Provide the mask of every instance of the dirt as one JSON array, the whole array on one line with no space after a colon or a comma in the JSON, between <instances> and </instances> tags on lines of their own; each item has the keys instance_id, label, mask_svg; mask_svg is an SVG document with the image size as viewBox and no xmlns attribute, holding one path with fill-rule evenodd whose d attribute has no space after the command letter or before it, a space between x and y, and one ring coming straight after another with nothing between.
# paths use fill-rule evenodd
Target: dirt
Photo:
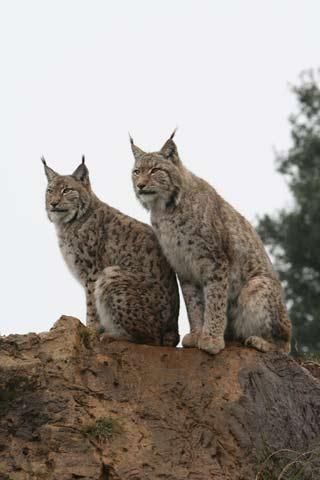
<instances>
[{"instance_id":1,"label":"dirt","mask_svg":"<svg viewBox=\"0 0 320 480\"><path fill-rule=\"evenodd\" d=\"M238 345L230 345L216 357L197 350L139 345L117 341L102 341L75 318L63 316L48 333L0 337L0 480L69 480L73 479L94 480L207 480L254 480L261 463L269 452L284 448L303 451L320 439L320 381L310 372L291 358L281 354L262 354Z\"/></svg>"}]
</instances>

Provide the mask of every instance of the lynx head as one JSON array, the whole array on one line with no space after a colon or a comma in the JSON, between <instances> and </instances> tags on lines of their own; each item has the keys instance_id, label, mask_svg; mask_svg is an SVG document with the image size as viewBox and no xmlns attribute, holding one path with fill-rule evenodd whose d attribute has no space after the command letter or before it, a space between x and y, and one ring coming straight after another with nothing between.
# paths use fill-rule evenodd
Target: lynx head
<instances>
[{"instance_id":1,"label":"lynx head","mask_svg":"<svg viewBox=\"0 0 320 480\"><path fill-rule=\"evenodd\" d=\"M159 152L150 153L146 153L134 144L133 140L130 136L131 145L135 160L135 164L132 173L132 179L135 192L138 199L146 209L150 210L157 205L163 208L170 206L176 206L180 201L182 181L182 172L183 168L178 153L177 148L173 140L175 131L165 143Z\"/></svg>"},{"instance_id":2,"label":"lynx head","mask_svg":"<svg viewBox=\"0 0 320 480\"><path fill-rule=\"evenodd\" d=\"M82 162L73 173L72 175L60 175L50 168L43 157L41 159L43 163L48 182L46 193L46 210L50 221L57 224L62 223L64 224L80 218L87 210L90 204L92 193L89 178L89 172L85 164L85 158L83 155Z\"/></svg>"}]
</instances>

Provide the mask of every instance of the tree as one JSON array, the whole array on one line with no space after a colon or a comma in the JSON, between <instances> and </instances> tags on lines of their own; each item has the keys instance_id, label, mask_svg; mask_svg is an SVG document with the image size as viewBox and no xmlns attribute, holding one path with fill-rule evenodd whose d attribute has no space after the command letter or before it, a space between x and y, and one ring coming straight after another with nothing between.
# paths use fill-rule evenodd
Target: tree
<instances>
[{"instance_id":1,"label":"tree","mask_svg":"<svg viewBox=\"0 0 320 480\"><path fill-rule=\"evenodd\" d=\"M269 248L274 259L276 268L284 285L290 316L293 323L293 353L310 352L319 351L320 347L320 73L306 72L301 75L300 84L291 89L296 96L298 105L298 112L290 117L292 144L287 153L276 155L277 169L286 179L294 200L294 206L289 210L284 208L272 216L266 215L259 220L258 230L265 243Z\"/></svg>"}]
</instances>

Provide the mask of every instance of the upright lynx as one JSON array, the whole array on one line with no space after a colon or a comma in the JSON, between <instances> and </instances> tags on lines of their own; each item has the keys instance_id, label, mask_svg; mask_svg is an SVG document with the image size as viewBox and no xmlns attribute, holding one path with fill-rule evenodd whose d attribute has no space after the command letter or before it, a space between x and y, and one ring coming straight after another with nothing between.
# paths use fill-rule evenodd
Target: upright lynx
<instances>
[{"instance_id":1,"label":"upright lynx","mask_svg":"<svg viewBox=\"0 0 320 480\"><path fill-rule=\"evenodd\" d=\"M216 354L225 347L224 336L228 322L227 330L233 338L242 340L245 344L263 352L274 350L289 352L290 345L291 326L282 297L281 286L259 237L247 220L223 199L219 195L209 184L186 169L180 160L176 146L173 140L174 132L159 152L145 153L131 141L135 164L132 175L135 192L142 205L151 211L151 222L163 250L171 265L177 272L186 304L191 331L183 339L183 346L188 347L196 346L212 354Z\"/></svg>"},{"instance_id":2,"label":"upright lynx","mask_svg":"<svg viewBox=\"0 0 320 480\"><path fill-rule=\"evenodd\" d=\"M48 183L46 194L46 209L49 218L55 225L61 251L68 267L85 289L87 305L87 325L98 327L99 321L111 336L125 338L131 341L159 345L175 346L179 340L177 321L179 309L179 297L175 275L162 253L154 233L150 227L127 216L99 200L91 189L88 170L83 159L72 175L60 175L53 170L43 161Z\"/></svg>"}]
</instances>

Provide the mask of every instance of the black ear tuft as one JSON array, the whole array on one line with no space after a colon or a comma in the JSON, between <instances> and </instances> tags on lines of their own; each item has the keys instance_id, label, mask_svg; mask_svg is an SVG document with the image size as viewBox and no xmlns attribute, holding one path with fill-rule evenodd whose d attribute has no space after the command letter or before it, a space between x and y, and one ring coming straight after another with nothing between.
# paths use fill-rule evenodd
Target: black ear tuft
<instances>
[{"instance_id":1,"label":"black ear tuft","mask_svg":"<svg viewBox=\"0 0 320 480\"><path fill-rule=\"evenodd\" d=\"M55 172L55 171L48 166L45 160L44 156L41 157L42 164L43 162L45 172L48 182L52 181L53 178L59 174Z\"/></svg>"},{"instance_id":2,"label":"black ear tuft","mask_svg":"<svg viewBox=\"0 0 320 480\"><path fill-rule=\"evenodd\" d=\"M171 135L169 139L172 140L174 137L177 131L178 127L176 127Z\"/></svg>"},{"instance_id":3,"label":"black ear tuft","mask_svg":"<svg viewBox=\"0 0 320 480\"><path fill-rule=\"evenodd\" d=\"M130 144L131 142L131 148L136 161L137 160L140 159L144 154L145 156L145 152L140 149L140 148L135 145L133 139L129 133Z\"/></svg>"},{"instance_id":4,"label":"black ear tuft","mask_svg":"<svg viewBox=\"0 0 320 480\"><path fill-rule=\"evenodd\" d=\"M177 128L176 128L160 150L160 154L165 158L170 160L177 165L180 161L177 148L175 143L173 140L173 138L177 130Z\"/></svg>"},{"instance_id":5,"label":"black ear tuft","mask_svg":"<svg viewBox=\"0 0 320 480\"><path fill-rule=\"evenodd\" d=\"M86 165L85 164L85 157L86 156L82 155L82 161L81 163L72 174L73 177L87 185L91 184L90 183L89 178L89 171Z\"/></svg>"}]
</instances>

